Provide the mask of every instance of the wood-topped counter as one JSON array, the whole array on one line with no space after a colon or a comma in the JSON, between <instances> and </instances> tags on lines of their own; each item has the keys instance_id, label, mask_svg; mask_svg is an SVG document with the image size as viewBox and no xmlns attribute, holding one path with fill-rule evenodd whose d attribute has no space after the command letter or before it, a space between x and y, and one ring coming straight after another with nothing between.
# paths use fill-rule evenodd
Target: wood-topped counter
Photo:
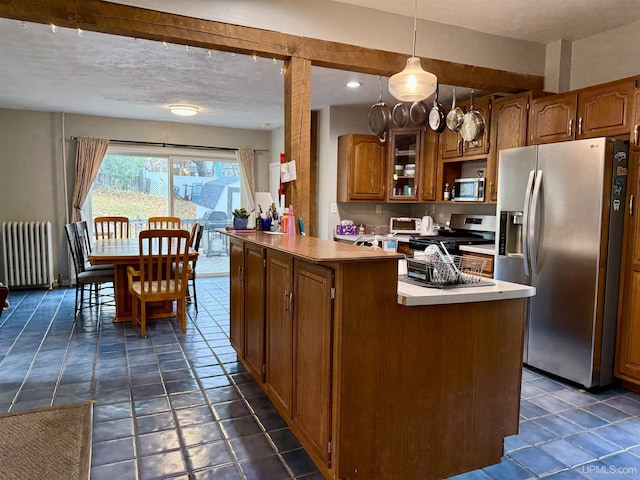
<instances>
[{"instance_id":1,"label":"wood-topped counter","mask_svg":"<svg viewBox=\"0 0 640 480\"><path fill-rule=\"evenodd\" d=\"M327 480L373 480L441 479L501 462L504 437L518 433L526 295L526 287L517 298L469 299L464 303L402 305L399 298L415 300L426 293L398 287L398 261L403 255L296 235L274 235L261 232L229 233L231 258L231 303L230 338L238 357L272 402Z\"/></svg>"},{"instance_id":2,"label":"wood-topped counter","mask_svg":"<svg viewBox=\"0 0 640 480\"><path fill-rule=\"evenodd\" d=\"M259 231L244 233L238 233L231 230L224 233L232 237L237 238L243 241L266 247L301 258L313 263L374 261L396 259L403 259L404 255L393 252L376 251L368 248L357 247L339 242L328 241L314 237L299 235L291 235Z\"/></svg>"}]
</instances>

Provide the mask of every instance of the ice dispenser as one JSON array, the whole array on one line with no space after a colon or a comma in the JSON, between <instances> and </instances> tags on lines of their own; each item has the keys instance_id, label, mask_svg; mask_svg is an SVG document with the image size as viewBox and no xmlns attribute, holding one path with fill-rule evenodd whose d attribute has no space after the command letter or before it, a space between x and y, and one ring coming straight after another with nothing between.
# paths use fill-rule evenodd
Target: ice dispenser
<instances>
[{"instance_id":1,"label":"ice dispenser","mask_svg":"<svg viewBox=\"0 0 640 480\"><path fill-rule=\"evenodd\" d=\"M523 212L519 211L500 211L500 232L498 242L498 254L501 256L523 256L522 246Z\"/></svg>"}]
</instances>

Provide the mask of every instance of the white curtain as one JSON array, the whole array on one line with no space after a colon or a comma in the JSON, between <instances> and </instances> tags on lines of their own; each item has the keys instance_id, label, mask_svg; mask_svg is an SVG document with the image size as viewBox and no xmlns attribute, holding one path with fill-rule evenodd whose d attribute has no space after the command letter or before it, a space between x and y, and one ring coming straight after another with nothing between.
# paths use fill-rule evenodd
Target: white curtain
<instances>
[{"instance_id":1,"label":"white curtain","mask_svg":"<svg viewBox=\"0 0 640 480\"><path fill-rule=\"evenodd\" d=\"M255 183L254 164L254 153L253 149L245 148L241 148L236 153L240 171L241 193L241 206L250 212L254 210ZM249 220L249 227L255 225L255 215L252 214Z\"/></svg>"},{"instance_id":2,"label":"white curtain","mask_svg":"<svg viewBox=\"0 0 640 480\"><path fill-rule=\"evenodd\" d=\"M94 138L80 137L77 139L76 156L76 168L75 185L73 199L72 222L76 222L82 220L82 208L91 187L99 171L103 159L109 144L108 140Z\"/></svg>"}]
</instances>

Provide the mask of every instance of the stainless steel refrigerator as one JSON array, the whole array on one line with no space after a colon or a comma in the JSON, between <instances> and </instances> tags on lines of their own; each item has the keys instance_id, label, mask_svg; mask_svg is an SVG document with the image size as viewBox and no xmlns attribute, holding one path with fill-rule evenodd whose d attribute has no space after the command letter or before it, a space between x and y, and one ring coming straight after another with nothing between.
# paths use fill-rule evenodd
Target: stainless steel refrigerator
<instances>
[{"instance_id":1,"label":"stainless steel refrigerator","mask_svg":"<svg viewBox=\"0 0 640 480\"><path fill-rule=\"evenodd\" d=\"M499 163L495 278L535 286L537 294L528 301L527 323L523 363L592 389L614 383L613 369L623 224L624 220L628 153L628 142L603 138L590 139L502 150L499 154Z\"/></svg>"}]
</instances>

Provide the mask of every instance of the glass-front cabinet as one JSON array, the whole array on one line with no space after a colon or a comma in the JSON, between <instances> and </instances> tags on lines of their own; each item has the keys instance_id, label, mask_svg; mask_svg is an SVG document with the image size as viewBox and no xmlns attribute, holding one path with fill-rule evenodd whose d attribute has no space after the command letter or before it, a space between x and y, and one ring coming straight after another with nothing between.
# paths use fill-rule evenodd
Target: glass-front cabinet
<instances>
[{"instance_id":1,"label":"glass-front cabinet","mask_svg":"<svg viewBox=\"0 0 640 480\"><path fill-rule=\"evenodd\" d=\"M417 201L418 197L419 182L421 151L424 129L416 128L418 129L400 129L391 131L389 139L389 164L388 201L413 202Z\"/></svg>"}]
</instances>

